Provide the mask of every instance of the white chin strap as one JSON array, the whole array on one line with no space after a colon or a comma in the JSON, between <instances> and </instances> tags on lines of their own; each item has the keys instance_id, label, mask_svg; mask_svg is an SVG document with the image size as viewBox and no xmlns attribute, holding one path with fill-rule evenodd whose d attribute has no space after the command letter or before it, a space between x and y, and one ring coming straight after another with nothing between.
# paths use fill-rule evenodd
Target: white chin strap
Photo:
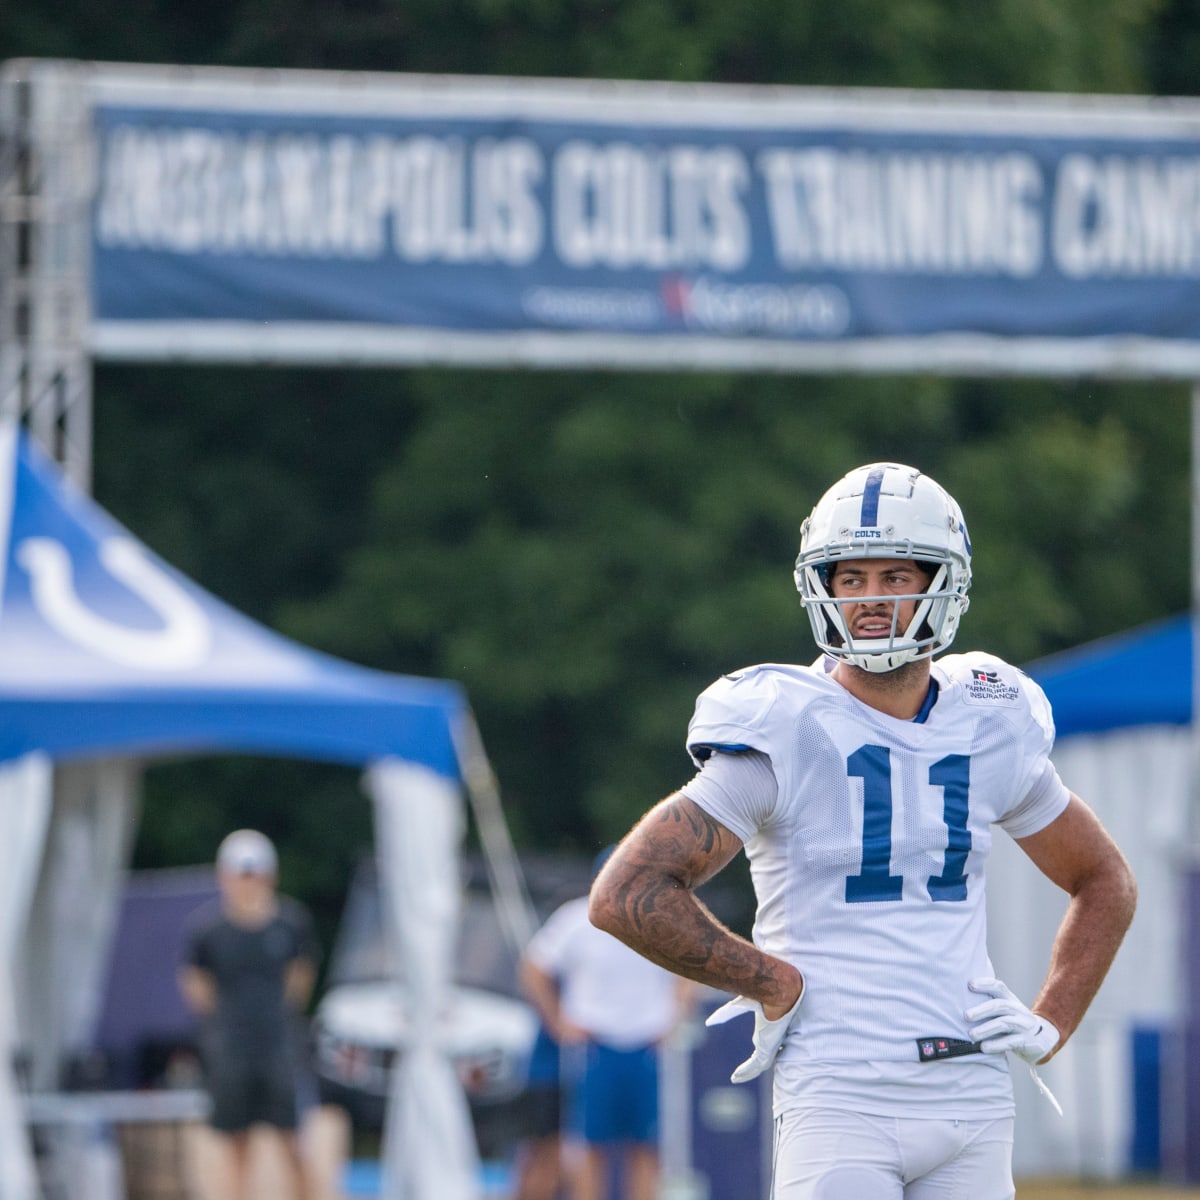
<instances>
[{"instance_id":1,"label":"white chin strap","mask_svg":"<svg viewBox=\"0 0 1200 1200\"><path fill-rule=\"evenodd\" d=\"M931 656L933 652L932 645L919 646L910 644L897 646L893 644L894 648L889 651L868 651L850 650L840 647L827 646L821 647L826 653L839 660L860 668L870 673L887 673L909 663Z\"/></svg>"}]
</instances>

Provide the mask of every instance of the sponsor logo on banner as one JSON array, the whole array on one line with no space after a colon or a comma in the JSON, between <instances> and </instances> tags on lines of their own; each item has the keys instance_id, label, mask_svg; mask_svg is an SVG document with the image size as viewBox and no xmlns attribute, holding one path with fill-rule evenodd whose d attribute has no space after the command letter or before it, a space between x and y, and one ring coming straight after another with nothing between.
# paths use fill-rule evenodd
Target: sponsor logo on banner
<instances>
[{"instance_id":1,"label":"sponsor logo on banner","mask_svg":"<svg viewBox=\"0 0 1200 1200\"><path fill-rule=\"evenodd\" d=\"M703 275L692 278L669 274L662 280L661 293L666 314L688 327L723 334L759 334L777 336L835 337L844 333L849 325L850 309L846 294L839 288L831 285L775 284L758 283L742 284L729 283Z\"/></svg>"}]
</instances>

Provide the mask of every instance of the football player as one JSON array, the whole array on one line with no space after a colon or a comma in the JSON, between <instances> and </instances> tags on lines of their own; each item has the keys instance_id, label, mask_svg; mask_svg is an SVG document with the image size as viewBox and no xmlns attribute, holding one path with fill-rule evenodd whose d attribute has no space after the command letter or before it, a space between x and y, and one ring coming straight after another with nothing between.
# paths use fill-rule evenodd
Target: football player
<instances>
[{"instance_id":1,"label":"football player","mask_svg":"<svg viewBox=\"0 0 1200 1200\"><path fill-rule=\"evenodd\" d=\"M852 471L825 493L803 525L795 579L822 655L812 666L758 665L721 678L699 696L686 743L699 773L643 816L612 856L590 893L590 918L648 958L694 980L738 995L709 1018L712 1024L746 1011L754 1013L753 1052L732 1076L739 1083L774 1067L775 1200L1005 1200L1012 1197L1013 1098L1006 1052L1035 1065L1051 1058L1075 1031L1107 972L1135 911L1136 885L1125 858L1091 810L1062 783L1049 759L1054 725L1046 696L1028 676L994 656L977 652L934 658L950 646L968 604L972 546L958 503L932 479L909 466L879 462ZM994 825L1000 827L1069 898L1041 991L1028 1005L995 977L985 941L985 876ZM744 848L758 899L752 944L721 926L693 894Z\"/></svg>"}]
</instances>

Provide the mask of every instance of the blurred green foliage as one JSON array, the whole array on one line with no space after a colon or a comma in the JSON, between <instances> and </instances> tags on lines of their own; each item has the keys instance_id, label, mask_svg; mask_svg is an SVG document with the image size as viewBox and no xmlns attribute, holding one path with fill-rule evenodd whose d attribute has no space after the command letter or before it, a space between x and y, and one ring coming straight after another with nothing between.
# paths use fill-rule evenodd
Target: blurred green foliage
<instances>
[{"instance_id":1,"label":"blurred green foliage","mask_svg":"<svg viewBox=\"0 0 1200 1200\"><path fill-rule=\"evenodd\" d=\"M986 648L1018 663L1188 607L1190 402L1185 386L888 378L470 372L262 371L106 366L97 370L96 496L156 550L241 610L305 643L375 668L459 679L471 695L519 844L592 853L691 773L682 743L695 694L720 673L754 661L811 659L816 653L790 576L800 522L819 494L849 467L885 458L920 465L957 495L969 519L976 556L972 602L955 648ZM295 887L320 910L335 912L350 862L370 841L370 814L352 771L254 760L206 760L152 768L138 863L204 860L230 825L259 824L279 840Z\"/></svg>"},{"instance_id":2,"label":"blurred green foliage","mask_svg":"<svg viewBox=\"0 0 1200 1200\"><path fill-rule=\"evenodd\" d=\"M977 556L974 595L957 648L987 647L1018 663L1188 606L1190 402L1184 386L1128 383L425 370L332 371L102 365L96 372L96 497L154 549L232 605L306 643L370 666L462 680L476 709L519 844L593 852L690 773L682 742L695 693L719 673L751 661L809 658L814 652L790 577L800 520L832 479L859 462L889 458L923 467L958 496L969 519ZM897 5L801 0L346 0L225 0L197 6L176 0L63 0L0 8L0 54L253 66L631 78L766 84L1179 94L1196 92L1200 9L1182 0L913 0ZM319 764L216 758L152 766L136 864L203 862L232 825L260 825L281 844L285 885L313 905L328 937L354 857L370 844L370 812L352 771Z\"/></svg>"}]
</instances>

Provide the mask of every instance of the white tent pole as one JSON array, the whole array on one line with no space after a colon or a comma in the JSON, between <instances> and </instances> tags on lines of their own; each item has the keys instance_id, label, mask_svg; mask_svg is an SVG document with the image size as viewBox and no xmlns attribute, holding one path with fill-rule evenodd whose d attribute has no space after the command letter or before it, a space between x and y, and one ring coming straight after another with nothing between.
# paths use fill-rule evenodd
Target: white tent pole
<instances>
[{"instance_id":1,"label":"white tent pole","mask_svg":"<svg viewBox=\"0 0 1200 1200\"><path fill-rule=\"evenodd\" d=\"M489 762L473 713L466 708L451 724L456 753L471 809L478 831L490 882L502 928L515 952L521 953L536 927L536 916L503 812L497 780Z\"/></svg>"},{"instance_id":2,"label":"white tent pole","mask_svg":"<svg viewBox=\"0 0 1200 1200\"><path fill-rule=\"evenodd\" d=\"M34 1155L13 1065L16 1053L27 1048L23 1031L19 1026L14 986L20 948L27 935L30 906L42 857L50 815L53 765L43 754L35 753L0 767L0 845L4 846L5 868L0 894L0 1200L33 1200L41 1194Z\"/></svg>"},{"instance_id":3,"label":"white tent pole","mask_svg":"<svg viewBox=\"0 0 1200 1200\"><path fill-rule=\"evenodd\" d=\"M461 799L457 784L425 767L395 759L374 762L365 774L376 820L376 846L385 929L405 967L405 1018L400 1065L391 1080L382 1147L384 1200L480 1200L478 1148L475 1144L468 1103L445 1047L444 1025L450 1004L454 947L461 913L456 861L463 830Z\"/></svg>"}]
</instances>

